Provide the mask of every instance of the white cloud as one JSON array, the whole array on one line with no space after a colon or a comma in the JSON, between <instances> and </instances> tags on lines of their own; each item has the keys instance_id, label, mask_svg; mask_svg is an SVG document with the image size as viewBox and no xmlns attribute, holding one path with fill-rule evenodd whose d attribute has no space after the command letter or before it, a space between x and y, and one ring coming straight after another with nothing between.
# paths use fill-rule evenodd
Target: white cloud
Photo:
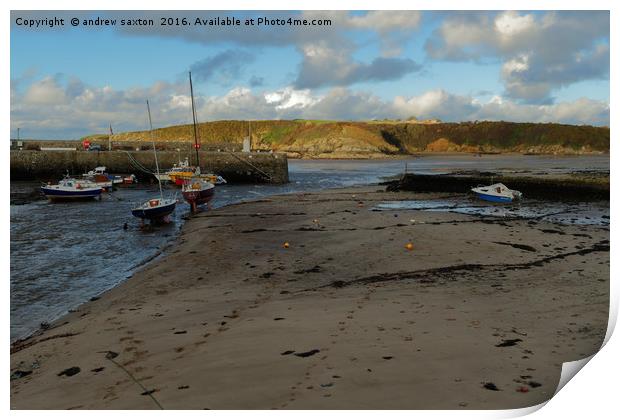
<instances>
[{"instance_id":1,"label":"white cloud","mask_svg":"<svg viewBox=\"0 0 620 420\"><path fill-rule=\"evenodd\" d=\"M496 31L506 37L516 36L534 28L535 22L532 15L520 15L516 12L512 11L508 11L499 15L494 22Z\"/></svg>"},{"instance_id":2,"label":"white cloud","mask_svg":"<svg viewBox=\"0 0 620 420\"><path fill-rule=\"evenodd\" d=\"M309 89L300 90L296 90L291 87L286 87L286 88L273 92L268 92L264 94L265 101L269 104L274 104L277 111L293 108L305 108L311 106L320 100L320 97L313 97Z\"/></svg>"},{"instance_id":3,"label":"white cloud","mask_svg":"<svg viewBox=\"0 0 620 420\"><path fill-rule=\"evenodd\" d=\"M512 12L490 13L472 12L448 16L426 43L426 51L433 58L443 60L493 60L498 59L502 61L502 77L508 96L533 103L552 102L552 91L583 80L607 79L609 75L609 11L573 11L537 14L526 12Z\"/></svg>"},{"instance_id":4,"label":"white cloud","mask_svg":"<svg viewBox=\"0 0 620 420\"><path fill-rule=\"evenodd\" d=\"M199 121L210 121L224 119L292 119L296 118L358 120L417 117L421 119L439 118L445 121L494 120L544 122L603 125L609 125L609 103L584 98L550 105L522 104L505 97L495 96L485 102L470 96L452 94L443 90L431 90L414 97L399 96L389 100L384 100L370 93L343 88L334 88L323 94L318 94L308 89L299 90L291 86L271 91L255 92L245 87L234 87L222 96L204 96L197 94L195 99ZM36 138L78 138L87 134L107 132L109 123L113 125L115 132L147 129L145 100L150 99L154 127L191 123L190 99L187 94L187 83L175 84L160 82L149 87L117 90L110 86L98 87L83 85L78 79L64 84L61 78L47 77L33 83L22 92L11 90L11 130L21 127L25 136ZM74 89L78 81L83 88Z\"/></svg>"},{"instance_id":5,"label":"white cloud","mask_svg":"<svg viewBox=\"0 0 620 420\"><path fill-rule=\"evenodd\" d=\"M47 77L30 85L24 96L23 103L34 105L45 105L62 103L66 103L65 91L58 85L56 80L52 77Z\"/></svg>"}]
</instances>

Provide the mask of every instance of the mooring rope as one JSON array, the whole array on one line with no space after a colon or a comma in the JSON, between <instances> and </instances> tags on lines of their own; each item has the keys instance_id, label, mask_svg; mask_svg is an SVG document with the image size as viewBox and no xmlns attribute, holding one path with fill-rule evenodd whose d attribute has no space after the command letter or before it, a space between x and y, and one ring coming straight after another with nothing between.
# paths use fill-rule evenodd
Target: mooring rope
<instances>
[{"instance_id":1,"label":"mooring rope","mask_svg":"<svg viewBox=\"0 0 620 420\"><path fill-rule=\"evenodd\" d=\"M126 151L126 153L128 156L131 165L133 166L140 171L151 175L155 175L155 173L150 170L143 165L134 158L130 153Z\"/></svg>"},{"instance_id":2,"label":"mooring rope","mask_svg":"<svg viewBox=\"0 0 620 420\"><path fill-rule=\"evenodd\" d=\"M243 159L232 152L227 152L237 159L251 167L261 175L267 179L268 180L272 180L272 176L266 173L248 161L244 159Z\"/></svg>"}]
</instances>

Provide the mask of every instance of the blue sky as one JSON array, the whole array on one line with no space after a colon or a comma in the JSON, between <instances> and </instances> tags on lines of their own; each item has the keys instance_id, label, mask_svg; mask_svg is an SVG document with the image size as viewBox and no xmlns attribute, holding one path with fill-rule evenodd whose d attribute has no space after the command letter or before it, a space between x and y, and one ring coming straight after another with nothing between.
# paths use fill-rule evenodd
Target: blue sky
<instances>
[{"instance_id":1,"label":"blue sky","mask_svg":"<svg viewBox=\"0 0 620 420\"><path fill-rule=\"evenodd\" d=\"M11 130L21 127L24 136L43 138L73 138L105 130L110 123L119 130L143 129L144 100L151 99L159 126L189 122L187 71L194 71L199 120L315 118L364 120L374 118L439 118L445 121L482 120L539 121L602 125L609 125L609 13L603 12L279 12L278 17L331 19L331 27L315 28L270 27L266 28L179 27L125 28L86 28L82 27L28 28L16 24L16 18L39 19L62 15L68 21L71 17L104 16L120 19L131 13L136 17L178 16L197 17L266 15L276 17L272 12L15 12L11 12Z\"/></svg>"}]
</instances>

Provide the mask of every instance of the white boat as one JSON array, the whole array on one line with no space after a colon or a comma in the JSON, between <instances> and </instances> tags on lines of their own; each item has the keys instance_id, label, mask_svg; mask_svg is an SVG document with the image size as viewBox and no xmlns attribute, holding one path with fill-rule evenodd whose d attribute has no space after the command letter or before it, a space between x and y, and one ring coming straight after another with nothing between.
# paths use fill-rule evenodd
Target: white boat
<instances>
[{"instance_id":1,"label":"white boat","mask_svg":"<svg viewBox=\"0 0 620 420\"><path fill-rule=\"evenodd\" d=\"M99 166L94 169L82 175L82 179L86 182L91 182L102 188L106 191L112 190L113 184L113 177L108 174L106 166Z\"/></svg>"},{"instance_id":2,"label":"white boat","mask_svg":"<svg viewBox=\"0 0 620 420\"><path fill-rule=\"evenodd\" d=\"M77 180L66 175L57 185L48 184L41 187L41 190L46 197L52 201L55 200L67 200L90 199L101 196L103 188L89 181Z\"/></svg>"},{"instance_id":3,"label":"white boat","mask_svg":"<svg viewBox=\"0 0 620 420\"><path fill-rule=\"evenodd\" d=\"M170 175L166 174L168 173L163 173L161 174L155 174L156 179L161 182L170 182L171 180Z\"/></svg>"},{"instance_id":4,"label":"white boat","mask_svg":"<svg viewBox=\"0 0 620 420\"><path fill-rule=\"evenodd\" d=\"M94 169L82 175L85 177L91 177L97 175L102 175L108 177L107 170L108 169L104 166L99 166Z\"/></svg>"},{"instance_id":5,"label":"white boat","mask_svg":"<svg viewBox=\"0 0 620 420\"><path fill-rule=\"evenodd\" d=\"M521 199L522 193L518 191L510 189L501 183L497 183L489 186L482 186L470 189L476 194L478 198L488 201L495 202L499 202L503 203L510 202Z\"/></svg>"}]
</instances>

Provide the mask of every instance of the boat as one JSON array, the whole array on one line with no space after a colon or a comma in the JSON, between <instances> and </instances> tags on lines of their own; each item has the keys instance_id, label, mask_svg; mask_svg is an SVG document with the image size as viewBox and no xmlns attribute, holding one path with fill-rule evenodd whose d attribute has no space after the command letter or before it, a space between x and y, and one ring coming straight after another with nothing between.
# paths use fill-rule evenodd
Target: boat
<instances>
[{"instance_id":1,"label":"boat","mask_svg":"<svg viewBox=\"0 0 620 420\"><path fill-rule=\"evenodd\" d=\"M187 157L184 161L179 161L179 163L164 174L162 175L168 178L168 180L178 186L182 186L187 180L194 176L196 168L190 165Z\"/></svg>"},{"instance_id":2,"label":"boat","mask_svg":"<svg viewBox=\"0 0 620 420\"><path fill-rule=\"evenodd\" d=\"M182 190L182 194L184 198L189 204L200 205L206 204L213 198L215 190L215 185L209 182L199 178L197 178L183 185Z\"/></svg>"},{"instance_id":3,"label":"boat","mask_svg":"<svg viewBox=\"0 0 620 420\"><path fill-rule=\"evenodd\" d=\"M164 182L168 181L173 183L176 185L181 186L185 184L193 178L200 178L215 185L227 184L227 181L222 176L214 174L201 174L197 169L198 167L191 166L187 158L183 161L179 161L179 163L169 170L164 173L159 175L160 179Z\"/></svg>"},{"instance_id":4,"label":"boat","mask_svg":"<svg viewBox=\"0 0 620 420\"><path fill-rule=\"evenodd\" d=\"M113 177L108 174L106 166L99 166L92 170L87 173L83 174L81 179L85 181L89 181L101 187L105 191L111 191L114 183Z\"/></svg>"},{"instance_id":5,"label":"boat","mask_svg":"<svg viewBox=\"0 0 620 420\"><path fill-rule=\"evenodd\" d=\"M215 184L201 176L200 170L198 134L197 131L197 121L194 102L192 81L191 76L191 72L189 72L190 92L192 109L193 123L194 143L196 154L196 162L197 164L193 175L191 178L183 180L182 189L182 193L185 200L190 204L192 212L196 211L198 205L207 204L213 197L215 190Z\"/></svg>"},{"instance_id":6,"label":"boat","mask_svg":"<svg viewBox=\"0 0 620 420\"><path fill-rule=\"evenodd\" d=\"M220 185L228 183L222 176L214 174L202 174L195 170L188 174L179 174L172 176L171 174L171 182L174 176L174 183L181 186L187 184L191 179L199 178L207 182L209 182L215 185Z\"/></svg>"},{"instance_id":7,"label":"boat","mask_svg":"<svg viewBox=\"0 0 620 420\"><path fill-rule=\"evenodd\" d=\"M518 191L510 189L501 183L497 183L489 186L481 186L471 189L477 196L479 198L487 201L505 203L513 202L514 200L518 200L522 198L522 193Z\"/></svg>"},{"instance_id":8,"label":"boat","mask_svg":"<svg viewBox=\"0 0 620 420\"><path fill-rule=\"evenodd\" d=\"M99 167L95 167L95 169L83 174L83 177L93 177L97 176L104 177L108 180L107 168L104 166L97 166Z\"/></svg>"},{"instance_id":9,"label":"boat","mask_svg":"<svg viewBox=\"0 0 620 420\"><path fill-rule=\"evenodd\" d=\"M122 177L121 179L121 183L124 185L129 185L138 183L138 181L137 177L133 174L130 175L125 177Z\"/></svg>"},{"instance_id":10,"label":"boat","mask_svg":"<svg viewBox=\"0 0 620 420\"><path fill-rule=\"evenodd\" d=\"M164 198L161 183L158 177L158 182L160 195L159 198L152 198L130 210L133 216L141 219L142 221L146 219L152 222L166 221L167 217L174 212L176 205L176 199L172 198ZM147 108L149 120L150 133L155 157L156 169L156 174L159 175L159 168L156 150L152 130L152 123L149 104L147 99Z\"/></svg>"},{"instance_id":11,"label":"boat","mask_svg":"<svg viewBox=\"0 0 620 420\"><path fill-rule=\"evenodd\" d=\"M103 191L102 187L90 182L78 180L67 175L56 185L49 184L42 186L41 189L42 193L51 201L58 200L75 200L90 199L100 197Z\"/></svg>"},{"instance_id":12,"label":"boat","mask_svg":"<svg viewBox=\"0 0 620 420\"><path fill-rule=\"evenodd\" d=\"M132 209L131 211L133 216L142 219L146 219L152 221L162 221L174 211L176 206L176 200L172 198L153 198Z\"/></svg>"}]
</instances>

